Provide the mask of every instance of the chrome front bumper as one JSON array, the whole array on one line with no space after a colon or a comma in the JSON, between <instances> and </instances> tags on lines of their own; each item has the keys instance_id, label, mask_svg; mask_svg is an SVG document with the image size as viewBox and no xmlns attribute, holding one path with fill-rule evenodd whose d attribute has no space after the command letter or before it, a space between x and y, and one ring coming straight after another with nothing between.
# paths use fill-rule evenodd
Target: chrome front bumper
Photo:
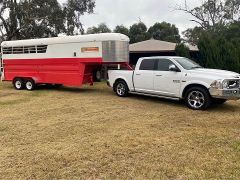
<instances>
[{"instance_id":1,"label":"chrome front bumper","mask_svg":"<svg viewBox=\"0 0 240 180\"><path fill-rule=\"evenodd\" d=\"M240 99L240 89L226 89L228 90L220 89L210 88L209 91L211 96L215 98L223 99L236 100Z\"/></svg>"}]
</instances>

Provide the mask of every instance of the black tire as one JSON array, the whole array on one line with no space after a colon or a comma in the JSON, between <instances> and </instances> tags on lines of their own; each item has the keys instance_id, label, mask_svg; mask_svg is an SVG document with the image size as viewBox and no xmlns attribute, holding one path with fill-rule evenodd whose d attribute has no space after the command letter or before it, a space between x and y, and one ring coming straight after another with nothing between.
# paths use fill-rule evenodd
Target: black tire
<instances>
[{"instance_id":1,"label":"black tire","mask_svg":"<svg viewBox=\"0 0 240 180\"><path fill-rule=\"evenodd\" d=\"M114 85L114 91L117 95L117 96L121 97L125 97L128 96L129 92L129 89L125 81L124 80L121 80L117 81Z\"/></svg>"},{"instance_id":2,"label":"black tire","mask_svg":"<svg viewBox=\"0 0 240 180\"><path fill-rule=\"evenodd\" d=\"M13 81L13 85L16 90L20 90L24 89L25 83L24 85L24 80L20 78L15 78Z\"/></svg>"},{"instance_id":3,"label":"black tire","mask_svg":"<svg viewBox=\"0 0 240 180\"><path fill-rule=\"evenodd\" d=\"M99 70L97 70L93 72L93 78L94 82L101 82L101 71Z\"/></svg>"},{"instance_id":4,"label":"black tire","mask_svg":"<svg viewBox=\"0 0 240 180\"><path fill-rule=\"evenodd\" d=\"M212 101L213 105L214 104L220 105L223 104L228 100L224 99L221 99L213 98Z\"/></svg>"},{"instance_id":5,"label":"black tire","mask_svg":"<svg viewBox=\"0 0 240 180\"><path fill-rule=\"evenodd\" d=\"M61 84L54 84L53 87L58 88L64 86Z\"/></svg>"},{"instance_id":6,"label":"black tire","mask_svg":"<svg viewBox=\"0 0 240 180\"><path fill-rule=\"evenodd\" d=\"M36 86L35 81L31 79L27 79L25 82L25 86L26 90L30 91L34 90Z\"/></svg>"},{"instance_id":7,"label":"black tire","mask_svg":"<svg viewBox=\"0 0 240 180\"><path fill-rule=\"evenodd\" d=\"M208 108L211 104L211 97L207 89L200 87L192 87L187 90L185 96L185 102L190 109L197 110L204 110Z\"/></svg>"}]
</instances>

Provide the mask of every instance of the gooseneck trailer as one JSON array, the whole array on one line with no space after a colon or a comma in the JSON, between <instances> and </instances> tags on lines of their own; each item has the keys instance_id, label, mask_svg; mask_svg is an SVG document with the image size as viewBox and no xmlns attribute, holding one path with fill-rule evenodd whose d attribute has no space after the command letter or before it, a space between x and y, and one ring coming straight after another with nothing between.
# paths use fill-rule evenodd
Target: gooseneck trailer
<instances>
[{"instance_id":1,"label":"gooseneck trailer","mask_svg":"<svg viewBox=\"0 0 240 180\"><path fill-rule=\"evenodd\" d=\"M56 84L70 86L80 86L83 84L93 84L93 72L98 69L103 65L120 64L125 66L130 70L129 61L129 38L124 35L116 33L107 33L105 34L96 34L88 35L70 36L50 38L12 41L5 41L1 43L2 59L2 80L7 81L12 81L15 88L19 90L25 88L28 90L32 90L37 84Z\"/></svg>"}]
</instances>

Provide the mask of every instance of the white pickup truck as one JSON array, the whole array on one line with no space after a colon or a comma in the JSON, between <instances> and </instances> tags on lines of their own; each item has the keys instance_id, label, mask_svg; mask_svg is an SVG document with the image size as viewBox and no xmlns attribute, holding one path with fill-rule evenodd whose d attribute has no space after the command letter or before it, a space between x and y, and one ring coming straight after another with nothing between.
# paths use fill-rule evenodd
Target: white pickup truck
<instances>
[{"instance_id":1,"label":"white pickup truck","mask_svg":"<svg viewBox=\"0 0 240 180\"><path fill-rule=\"evenodd\" d=\"M229 100L236 100L240 99L240 74L228 71L211 69L206 69L189 59L181 57L149 57L145 58L140 58L134 70L112 70L108 71L108 85L111 86L118 96L123 97L127 96L129 93L136 94L179 100L183 99L189 108L196 110L203 110L209 107L213 103L218 104L222 104Z\"/></svg>"}]
</instances>

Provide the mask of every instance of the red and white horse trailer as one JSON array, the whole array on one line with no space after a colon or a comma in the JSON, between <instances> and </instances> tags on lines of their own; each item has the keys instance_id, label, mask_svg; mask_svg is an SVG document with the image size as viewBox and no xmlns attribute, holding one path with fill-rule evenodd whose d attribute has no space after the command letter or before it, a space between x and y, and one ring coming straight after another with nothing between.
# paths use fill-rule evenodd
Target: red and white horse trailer
<instances>
[{"instance_id":1,"label":"red and white horse trailer","mask_svg":"<svg viewBox=\"0 0 240 180\"><path fill-rule=\"evenodd\" d=\"M32 90L38 84L58 84L70 86L80 86L87 83L93 84L93 72L104 64L121 64L130 68L128 64L129 60L129 38L125 35L114 33L108 33L104 34L96 34L88 35L72 36L49 38L12 41L5 41L1 43L2 57L2 63L3 69L2 76L2 80L13 82L15 88L19 90L25 88L28 90Z\"/></svg>"}]
</instances>

